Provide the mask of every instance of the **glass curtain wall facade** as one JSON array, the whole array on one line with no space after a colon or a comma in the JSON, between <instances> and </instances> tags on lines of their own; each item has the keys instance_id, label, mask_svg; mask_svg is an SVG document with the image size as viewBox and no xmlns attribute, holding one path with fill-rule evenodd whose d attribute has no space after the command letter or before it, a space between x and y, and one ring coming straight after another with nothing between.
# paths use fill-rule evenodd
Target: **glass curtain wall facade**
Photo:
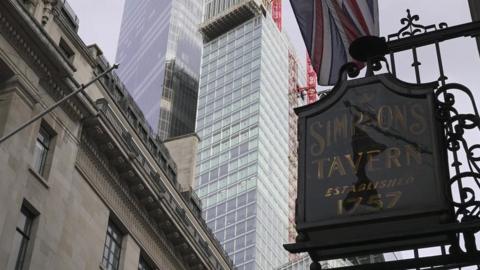
<instances>
[{"instance_id":1,"label":"glass curtain wall facade","mask_svg":"<svg viewBox=\"0 0 480 270\"><path fill-rule=\"evenodd\" d=\"M126 0L124 10L117 54L116 59L120 66L118 74L145 115L148 123L157 132L160 139L164 139L194 132L195 126L198 83L201 56L202 40L198 28L202 18L202 1L194 0Z\"/></svg>"},{"instance_id":2,"label":"glass curtain wall facade","mask_svg":"<svg viewBox=\"0 0 480 270\"><path fill-rule=\"evenodd\" d=\"M202 199L203 213L208 225L222 244L239 270L251 270L255 269L270 270L288 261L288 254L283 250L282 245L288 241L288 129L288 96L289 80L288 49L285 38L279 31L271 19L260 14L204 44L201 73L197 119L197 132L201 139L197 160L198 183L197 192Z\"/></svg>"},{"instance_id":3,"label":"glass curtain wall facade","mask_svg":"<svg viewBox=\"0 0 480 270\"><path fill-rule=\"evenodd\" d=\"M276 270L310 270L310 266L312 262L308 254L302 254L301 257L300 257L285 264L280 267L276 268ZM355 265L348 259L338 259L336 260L321 261L320 263L323 269L331 269L343 267L351 266Z\"/></svg>"}]
</instances>

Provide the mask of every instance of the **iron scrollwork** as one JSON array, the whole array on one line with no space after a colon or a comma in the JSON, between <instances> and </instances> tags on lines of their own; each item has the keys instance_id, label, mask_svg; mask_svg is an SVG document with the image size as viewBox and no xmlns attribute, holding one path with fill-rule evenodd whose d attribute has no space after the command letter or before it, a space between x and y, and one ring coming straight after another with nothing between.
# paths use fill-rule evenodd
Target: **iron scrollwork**
<instances>
[{"instance_id":1,"label":"iron scrollwork","mask_svg":"<svg viewBox=\"0 0 480 270\"><path fill-rule=\"evenodd\" d=\"M480 131L480 117L475 99L470 89L460 83L446 83L447 77L444 75L439 43L435 42L440 74L439 78L440 86L435 93L437 116L442 125L447 150L451 167L449 183L452 192L446 197L450 198L455 220L460 223L480 222L480 144L470 144L466 138L467 133ZM434 24L425 26L418 23L419 15L411 15L410 10L407 10L407 16L401 19L402 28L398 32L388 36L388 41L399 39L447 28L447 23ZM474 234L480 230L470 230L456 234L456 239L451 247L451 253L463 252L460 246L460 239L463 234L466 252L480 251L476 246ZM391 74L385 56L377 57L368 59L366 65L367 69L366 76L371 76L382 68L384 62ZM349 77L354 78L359 77L360 69L356 63L347 63L342 67L339 82ZM421 64L416 53L416 48L412 46L413 60L412 66L416 72L417 83L420 83L420 73L419 68ZM457 104L461 96L470 102L471 112L464 112L466 106ZM391 62L393 70L395 70L395 63L391 54Z\"/></svg>"},{"instance_id":2,"label":"iron scrollwork","mask_svg":"<svg viewBox=\"0 0 480 270\"><path fill-rule=\"evenodd\" d=\"M476 195L475 190L480 191L480 145L476 144L470 145L465 136L468 131L480 131L480 117L473 94L466 86L456 83L449 83L440 87L435 93L437 105L437 114L444 128L444 132L447 148L451 155L453 172L451 172L450 185L453 191L457 188L460 196L459 201L453 198L451 202L455 210L455 217L458 222L465 222L480 221L480 201ZM472 251L477 251L474 234L479 231L473 231L463 232L467 252ZM470 103L472 110L469 114L461 112L457 109L458 105L456 100L459 95L464 95ZM459 245L459 240L451 247L457 252L461 252ZM457 233L457 240L461 237Z\"/></svg>"},{"instance_id":3,"label":"iron scrollwork","mask_svg":"<svg viewBox=\"0 0 480 270\"><path fill-rule=\"evenodd\" d=\"M432 41L436 51L439 70L438 80L440 87L435 92L436 117L441 125L441 130L444 141L444 150L447 154L450 175L446 184L449 188L445 197L449 199L453 216L453 220L449 217L450 223L468 226L459 226L452 230L449 254L475 254L480 251L474 235L480 233L480 228L475 224L480 224L480 146L478 142L469 141L468 138L480 138L480 116L476 102L471 90L464 85L457 83L448 83L444 72L439 41ZM407 9L407 16L399 21L402 25L400 30L396 33L387 36L387 42L432 32L447 28L447 23L434 24L425 26L420 24L418 15L413 15ZM391 56L388 63L384 56L371 56L366 62L367 71L365 76L371 76L385 64L389 72L396 76L395 57L395 51L386 53ZM349 78L357 78L360 74L360 66L356 63L347 63L342 68L338 83ZM418 57L416 44L412 43L408 50L412 50L413 58L412 67L415 71L416 83L421 84L420 71L420 62ZM314 261L311 269L320 269L320 265ZM414 249L415 258L420 258L418 249ZM448 255L445 249L446 246L442 246L442 255ZM392 70L390 72L389 63Z\"/></svg>"}]
</instances>

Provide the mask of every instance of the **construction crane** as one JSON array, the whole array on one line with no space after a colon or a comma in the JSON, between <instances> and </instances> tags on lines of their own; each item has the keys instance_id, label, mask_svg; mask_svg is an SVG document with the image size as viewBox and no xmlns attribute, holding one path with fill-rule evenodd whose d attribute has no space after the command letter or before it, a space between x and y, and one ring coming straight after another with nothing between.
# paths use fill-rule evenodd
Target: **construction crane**
<instances>
[{"instance_id":1,"label":"construction crane","mask_svg":"<svg viewBox=\"0 0 480 270\"><path fill-rule=\"evenodd\" d=\"M305 92L307 99L307 105L317 101L318 97L316 88L317 84L317 77L316 73L311 64L311 61L307 53L306 57L307 61L307 85L303 87L297 87L297 91L303 98ZM272 18L276 24L279 30L282 31L282 0L271 0L270 3L271 8Z\"/></svg>"},{"instance_id":2,"label":"construction crane","mask_svg":"<svg viewBox=\"0 0 480 270\"><path fill-rule=\"evenodd\" d=\"M282 0L271 0L272 16L272 18L277 25L277 26L281 32L282 30Z\"/></svg>"},{"instance_id":3,"label":"construction crane","mask_svg":"<svg viewBox=\"0 0 480 270\"><path fill-rule=\"evenodd\" d=\"M311 64L311 61L309 56L307 52L306 58L307 72L307 85L302 87L300 86L297 87L297 94L303 99L301 100L305 100L306 95L306 99L307 105L315 102L318 100L317 85L317 75Z\"/></svg>"},{"instance_id":4,"label":"construction crane","mask_svg":"<svg viewBox=\"0 0 480 270\"><path fill-rule=\"evenodd\" d=\"M306 91L307 100L307 104L315 103L318 99L317 89L317 75L311 64L311 61L309 56L307 52L306 57L307 61L306 62L307 68L306 66L307 72L307 85L304 87L299 88L298 91Z\"/></svg>"}]
</instances>

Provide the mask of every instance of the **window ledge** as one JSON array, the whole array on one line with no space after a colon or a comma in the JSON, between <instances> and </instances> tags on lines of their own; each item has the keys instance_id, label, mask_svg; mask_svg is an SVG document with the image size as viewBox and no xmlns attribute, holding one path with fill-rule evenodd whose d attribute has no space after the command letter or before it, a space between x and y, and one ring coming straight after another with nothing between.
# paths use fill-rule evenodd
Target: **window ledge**
<instances>
[{"instance_id":1,"label":"window ledge","mask_svg":"<svg viewBox=\"0 0 480 270\"><path fill-rule=\"evenodd\" d=\"M28 169L33 176L46 188L49 189L50 186L49 185L46 179L33 169L34 168L29 167Z\"/></svg>"}]
</instances>

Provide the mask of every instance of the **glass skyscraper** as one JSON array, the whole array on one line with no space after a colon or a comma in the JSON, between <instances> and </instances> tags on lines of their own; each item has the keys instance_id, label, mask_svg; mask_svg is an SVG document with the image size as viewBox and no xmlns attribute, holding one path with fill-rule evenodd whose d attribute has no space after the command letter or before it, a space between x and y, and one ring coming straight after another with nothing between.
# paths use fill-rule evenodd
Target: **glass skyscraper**
<instances>
[{"instance_id":1,"label":"glass skyscraper","mask_svg":"<svg viewBox=\"0 0 480 270\"><path fill-rule=\"evenodd\" d=\"M202 40L198 27L202 18L202 1L196 0L126 0L124 10L116 60L121 64L118 74L145 115L147 121L161 139L164 139L194 132L195 127L196 109L198 94L198 80L200 67Z\"/></svg>"},{"instance_id":2,"label":"glass skyscraper","mask_svg":"<svg viewBox=\"0 0 480 270\"><path fill-rule=\"evenodd\" d=\"M251 270L255 269L270 270L288 261L288 255L281 245L288 242L288 204L289 104L288 100L289 80L288 45L286 38L279 30L268 14L260 1L248 0L216 0L206 2L205 20L201 27L205 41L203 50L197 119L197 132L201 139L197 160L198 184L197 191L203 202L203 213L208 225L225 248L239 270Z\"/></svg>"}]
</instances>

